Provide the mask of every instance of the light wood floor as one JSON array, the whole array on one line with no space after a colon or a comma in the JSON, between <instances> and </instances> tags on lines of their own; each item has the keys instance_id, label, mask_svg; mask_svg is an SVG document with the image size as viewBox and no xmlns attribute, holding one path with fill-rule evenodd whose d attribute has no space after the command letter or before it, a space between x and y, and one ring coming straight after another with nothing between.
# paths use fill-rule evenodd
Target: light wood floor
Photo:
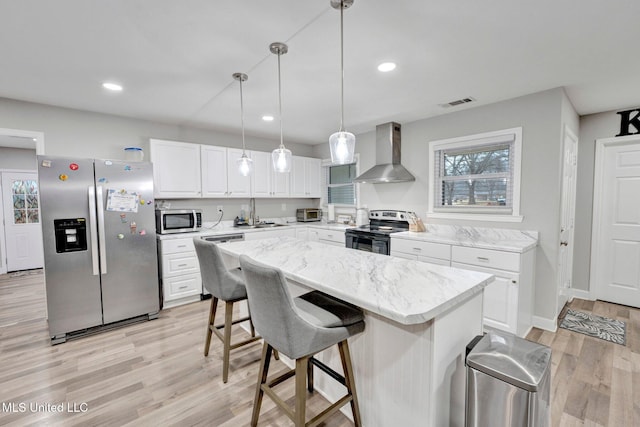
<instances>
[{"instance_id":1,"label":"light wood floor","mask_svg":"<svg viewBox=\"0 0 640 427\"><path fill-rule=\"evenodd\" d=\"M552 426L596 426L629 427L640 426L640 310L600 301L590 301L575 299L567 307L576 310L625 321L627 325L627 341L626 346L611 343L581 334L558 328L556 333L535 329L526 337L530 340L552 347L552 382L551 386L552 406Z\"/></svg>"},{"instance_id":2,"label":"light wood floor","mask_svg":"<svg viewBox=\"0 0 640 427\"><path fill-rule=\"evenodd\" d=\"M0 425L24 426L29 425L85 425L247 426L250 416L261 347L259 343L232 353L230 380L225 386L221 381L221 354L219 341L214 340L208 359L202 355L209 300L162 311L159 319L52 346L49 341L44 304L44 289L41 271L32 271L14 275L0 275L0 405L15 404L15 412L10 412L7 407L0 407ZM527 338L552 347L552 426L640 426L640 310L608 303L573 300L571 308L627 321L627 346L621 346L561 329L555 333L534 329ZM265 397L260 420L260 426L291 426L290 420ZM31 404L65 404L65 412L31 411ZM308 417L322 410L326 401L316 393L310 399ZM351 422L340 413L328 419L326 426L352 426ZM293 404L293 383L289 381L281 386L280 392ZM281 362L273 361L272 375L286 368ZM79 411L84 408L86 412L67 413L67 404ZM20 403L27 405L25 412L20 412ZM244 335L239 329L234 336Z\"/></svg>"},{"instance_id":3,"label":"light wood floor","mask_svg":"<svg viewBox=\"0 0 640 427\"><path fill-rule=\"evenodd\" d=\"M34 425L95 426L99 425L186 426L224 426L233 427L249 425L261 350L261 341L232 353L229 381L225 386L221 381L222 355L220 341L214 338L208 358L202 355L210 300L161 311L158 319L51 346L45 316L44 286L41 271L30 271L18 276L0 274L0 406L0 425L21 426ZM291 426L292 422L266 397L262 406L259 426ZM319 413L328 402L316 393L309 400L307 416ZM31 411L30 404L65 404L65 412ZM280 385L277 391L293 406L293 380ZM353 425L343 414L335 414L324 426L344 427ZM272 360L271 376L287 369L281 362ZM67 403L79 410L87 406L86 412L67 413ZM239 327L233 335L237 338L245 334ZM9 412L7 403L15 403L15 412ZM225 309L222 303L217 311L223 315ZM26 412L20 412L20 403L26 405Z\"/></svg>"}]
</instances>

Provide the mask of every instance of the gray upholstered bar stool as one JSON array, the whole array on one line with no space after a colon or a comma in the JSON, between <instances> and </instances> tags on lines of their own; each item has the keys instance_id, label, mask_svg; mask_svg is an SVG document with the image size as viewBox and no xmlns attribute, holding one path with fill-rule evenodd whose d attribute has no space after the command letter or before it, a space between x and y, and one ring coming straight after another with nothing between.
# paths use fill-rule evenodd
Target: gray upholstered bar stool
<instances>
[{"instance_id":1,"label":"gray upholstered bar stool","mask_svg":"<svg viewBox=\"0 0 640 427\"><path fill-rule=\"evenodd\" d=\"M257 425L264 392L293 420L296 427L314 426L320 423L350 401L356 427L361 425L353 372L347 338L363 331L365 326L362 311L358 308L320 292L314 291L296 298L291 298L285 278L281 270L264 265L242 254L240 263L245 279L251 312L257 329L264 339L263 349L251 422L251 426ZM307 382L309 391L313 391L313 366L316 366L344 385L347 390L347 394L310 420L305 422L306 393L305 384ZM276 350L295 360L295 368L267 382L270 358L272 350ZM317 353L330 347L337 344L340 353L344 377L313 357ZM295 408L294 412L271 388L295 375Z\"/></svg>"},{"instance_id":2,"label":"gray upholstered bar stool","mask_svg":"<svg viewBox=\"0 0 640 427\"><path fill-rule=\"evenodd\" d=\"M210 242L197 238L193 238L200 267L200 271L204 287L211 293L212 297L204 351L204 357L208 356L213 332L223 343L223 382L227 383L228 377L230 351L262 338L256 335L250 315L233 321L233 303L248 299L242 273L239 268L227 269L219 249L214 242ZM231 339L232 325L249 320L251 327L251 338L232 344ZM223 324L215 325L215 317L219 300L225 301L225 319ZM223 329L224 335L218 330Z\"/></svg>"}]
</instances>

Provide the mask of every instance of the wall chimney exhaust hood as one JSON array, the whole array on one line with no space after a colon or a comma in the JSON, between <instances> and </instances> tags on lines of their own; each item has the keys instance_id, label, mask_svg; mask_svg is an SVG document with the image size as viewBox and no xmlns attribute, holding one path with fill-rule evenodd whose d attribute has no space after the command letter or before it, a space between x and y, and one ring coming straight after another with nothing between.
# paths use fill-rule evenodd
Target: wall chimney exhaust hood
<instances>
[{"instance_id":1,"label":"wall chimney exhaust hood","mask_svg":"<svg viewBox=\"0 0 640 427\"><path fill-rule=\"evenodd\" d=\"M403 166L400 164L401 158L401 125L394 122L390 122L376 126L376 165L354 179L353 182L360 183L391 183L415 181L415 177Z\"/></svg>"}]
</instances>

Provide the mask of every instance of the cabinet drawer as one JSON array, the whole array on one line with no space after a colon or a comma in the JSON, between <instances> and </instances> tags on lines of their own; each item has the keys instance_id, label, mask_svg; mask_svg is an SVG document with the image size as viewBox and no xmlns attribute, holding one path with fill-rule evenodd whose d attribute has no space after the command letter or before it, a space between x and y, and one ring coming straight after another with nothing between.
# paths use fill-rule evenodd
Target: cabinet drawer
<instances>
[{"instance_id":1,"label":"cabinet drawer","mask_svg":"<svg viewBox=\"0 0 640 427\"><path fill-rule=\"evenodd\" d=\"M451 245L436 243L405 239L398 239L391 237L391 250L394 252L401 252L418 256L422 256L447 260L451 260Z\"/></svg>"},{"instance_id":2,"label":"cabinet drawer","mask_svg":"<svg viewBox=\"0 0 640 427\"><path fill-rule=\"evenodd\" d=\"M199 273L199 263L195 252L187 252L185 253L178 253L163 255L162 260L162 273L163 277L167 277L189 273Z\"/></svg>"},{"instance_id":3,"label":"cabinet drawer","mask_svg":"<svg viewBox=\"0 0 640 427\"><path fill-rule=\"evenodd\" d=\"M163 255L168 254L182 252L193 251L195 254L195 249L194 244L192 238L182 238L178 239L162 240L161 243L161 252Z\"/></svg>"},{"instance_id":4,"label":"cabinet drawer","mask_svg":"<svg viewBox=\"0 0 640 427\"><path fill-rule=\"evenodd\" d=\"M323 229L317 229L318 240L323 241L328 241L339 244L344 247L345 245L345 235L344 231L338 231Z\"/></svg>"},{"instance_id":5,"label":"cabinet drawer","mask_svg":"<svg viewBox=\"0 0 640 427\"><path fill-rule=\"evenodd\" d=\"M459 246L452 246L452 261L462 263L483 267L501 269L499 270L520 271L520 254L512 252L508 252Z\"/></svg>"},{"instance_id":6,"label":"cabinet drawer","mask_svg":"<svg viewBox=\"0 0 640 427\"><path fill-rule=\"evenodd\" d=\"M202 293L202 284L200 274L187 274L169 278L163 280L164 288L164 297L165 301L173 299L181 298L192 295L198 295Z\"/></svg>"}]
</instances>

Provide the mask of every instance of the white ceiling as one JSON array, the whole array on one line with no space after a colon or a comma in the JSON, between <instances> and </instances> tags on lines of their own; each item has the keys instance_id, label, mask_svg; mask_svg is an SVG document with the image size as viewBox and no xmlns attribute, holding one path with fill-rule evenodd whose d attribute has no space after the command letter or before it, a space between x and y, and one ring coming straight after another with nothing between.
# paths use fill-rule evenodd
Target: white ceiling
<instances>
[{"instance_id":1,"label":"white ceiling","mask_svg":"<svg viewBox=\"0 0 640 427\"><path fill-rule=\"evenodd\" d=\"M328 0L145 0L0 0L0 97L2 97L168 123L238 132L240 125L239 89L231 74L245 71L250 77L244 85L246 134L278 138L277 103L277 59L267 48L272 41L287 42L290 52L282 57L283 121L285 140L314 144L324 142L340 125L339 12L331 8ZM633 0L543 0L529 1L497 0L357 0L345 13L345 127L356 134L373 130L377 124L389 121L407 122L562 86L580 115L640 105L640 59L636 46L640 36L640 2ZM470 96L478 101L466 106L443 109L439 104ZM105 79L119 82L126 88L121 94L108 93L100 86ZM384 75L375 69L383 61L396 61L398 69ZM262 122L261 115L269 113L277 116L273 123Z\"/></svg>"}]
</instances>

